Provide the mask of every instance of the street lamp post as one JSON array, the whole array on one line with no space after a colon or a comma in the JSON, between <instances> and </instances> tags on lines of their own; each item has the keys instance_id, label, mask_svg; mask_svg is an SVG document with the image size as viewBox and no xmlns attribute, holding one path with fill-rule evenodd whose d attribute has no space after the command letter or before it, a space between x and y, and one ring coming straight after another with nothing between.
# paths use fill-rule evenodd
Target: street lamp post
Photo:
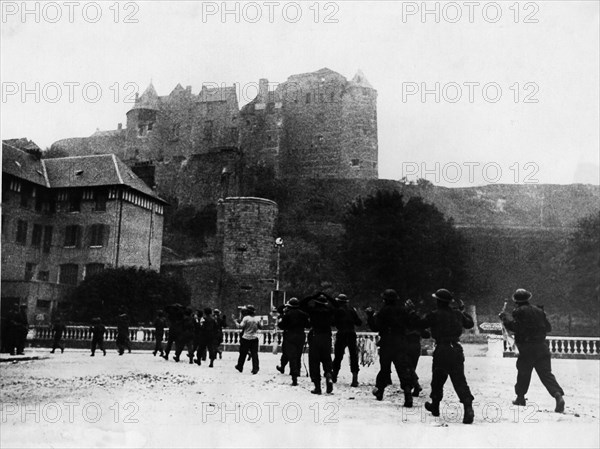
<instances>
[{"instance_id":1,"label":"street lamp post","mask_svg":"<svg viewBox=\"0 0 600 449\"><path fill-rule=\"evenodd\" d=\"M275 241L275 246L277 249L277 257L276 278L276 291L279 291L280 283L280 251L283 246L284 246L282 238L278 237Z\"/></svg>"}]
</instances>

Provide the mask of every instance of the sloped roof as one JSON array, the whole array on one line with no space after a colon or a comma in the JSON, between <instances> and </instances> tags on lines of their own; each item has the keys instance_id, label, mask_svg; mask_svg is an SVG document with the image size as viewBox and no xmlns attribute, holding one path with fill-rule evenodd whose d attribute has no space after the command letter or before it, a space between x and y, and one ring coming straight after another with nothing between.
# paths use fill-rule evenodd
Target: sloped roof
<instances>
[{"instance_id":1,"label":"sloped roof","mask_svg":"<svg viewBox=\"0 0 600 449\"><path fill-rule=\"evenodd\" d=\"M373 87L366 78L363 72L359 69L350 82L351 83L358 86L363 87L365 87L373 89Z\"/></svg>"},{"instance_id":2,"label":"sloped roof","mask_svg":"<svg viewBox=\"0 0 600 449\"><path fill-rule=\"evenodd\" d=\"M3 142L2 151L3 171L22 179L51 188L87 187L115 185L126 185L135 190L162 201L151 188L144 183L130 168L113 154L106 154L44 159L38 159L27 153Z\"/></svg>"},{"instance_id":3,"label":"sloped roof","mask_svg":"<svg viewBox=\"0 0 600 449\"><path fill-rule=\"evenodd\" d=\"M198 95L198 100L202 102L225 101L232 97L236 98L237 95L235 86L231 86L214 88L209 88L206 86L202 86L202 89Z\"/></svg>"},{"instance_id":4,"label":"sloped roof","mask_svg":"<svg viewBox=\"0 0 600 449\"><path fill-rule=\"evenodd\" d=\"M48 179L45 175L45 169L40 159L18 148L3 141L2 144L2 171L17 177L42 186L49 187Z\"/></svg>"},{"instance_id":5,"label":"sloped roof","mask_svg":"<svg viewBox=\"0 0 600 449\"><path fill-rule=\"evenodd\" d=\"M155 89L151 81L146 90L142 94L136 101L132 109L150 109L159 110L159 98Z\"/></svg>"}]
</instances>

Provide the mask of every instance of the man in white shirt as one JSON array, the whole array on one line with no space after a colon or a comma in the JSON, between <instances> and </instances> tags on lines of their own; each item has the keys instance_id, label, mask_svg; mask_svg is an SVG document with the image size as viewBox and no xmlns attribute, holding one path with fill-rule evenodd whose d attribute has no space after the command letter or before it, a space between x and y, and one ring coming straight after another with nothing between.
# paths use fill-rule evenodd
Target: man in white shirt
<instances>
[{"instance_id":1,"label":"man in white shirt","mask_svg":"<svg viewBox=\"0 0 600 449\"><path fill-rule=\"evenodd\" d=\"M258 331L261 327L259 318L255 316L255 307L251 305L247 305L241 312L245 315L241 322L234 320L238 328L242 329L240 341L238 364L234 367L240 372L242 373L246 355L250 351L252 363L252 374L257 374L259 370L259 360L258 356L259 340L259 336Z\"/></svg>"}]
</instances>

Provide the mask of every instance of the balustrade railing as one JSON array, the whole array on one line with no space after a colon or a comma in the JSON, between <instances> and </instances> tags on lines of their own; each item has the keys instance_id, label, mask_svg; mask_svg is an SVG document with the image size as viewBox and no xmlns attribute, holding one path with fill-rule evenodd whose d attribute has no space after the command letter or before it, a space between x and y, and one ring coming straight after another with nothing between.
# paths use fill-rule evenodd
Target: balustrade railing
<instances>
[{"instance_id":1,"label":"balustrade railing","mask_svg":"<svg viewBox=\"0 0 600 449\"><path fill-rule=\"evenodd\" d=\"M583 358L587 357L600 358L600 337L574 337L546 336L546 343L552 355L560 356L575 357L579 356ZM504 338L504 352L508 354L515 354L518 352L512 348Z\"/></svg>"}]
</instances>

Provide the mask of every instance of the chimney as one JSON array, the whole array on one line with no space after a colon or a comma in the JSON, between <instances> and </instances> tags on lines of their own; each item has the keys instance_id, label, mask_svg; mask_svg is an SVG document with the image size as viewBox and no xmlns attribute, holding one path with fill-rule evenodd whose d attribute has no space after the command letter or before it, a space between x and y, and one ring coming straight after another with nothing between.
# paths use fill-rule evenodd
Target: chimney
<instances>
[{"instance_id":1,"label":"chimney","mask_svg":"<svg viewBox=\"0 0 600 449\"><path fill-rule=\"evenodd\" d=\"M123 129L122 127L122 123L118 123L117 130L121 131Z\"/></svg>"},{"instance_id":2,"label":"chimney","mask_svg":"<svg viewBox=\"0 0 600 449\"><path fill-rule=\"evenodd\" d=\"M262 78L259 81L259 98L260 102L264 103L267 102L268 96L268 79Z\"/></svg>"},{"instance_id":3,"label":"chimney","mask_svg":"<svg viewBox=\"0 0 600 449\"><path fill-rule=\"evenodd\" d=\"M146 162L146 163L142 162L138 163L131 167L131 170L145 183L152 189L156 188L155 187L155 167L152 163Z\"/></svg>"}]
</instances>

